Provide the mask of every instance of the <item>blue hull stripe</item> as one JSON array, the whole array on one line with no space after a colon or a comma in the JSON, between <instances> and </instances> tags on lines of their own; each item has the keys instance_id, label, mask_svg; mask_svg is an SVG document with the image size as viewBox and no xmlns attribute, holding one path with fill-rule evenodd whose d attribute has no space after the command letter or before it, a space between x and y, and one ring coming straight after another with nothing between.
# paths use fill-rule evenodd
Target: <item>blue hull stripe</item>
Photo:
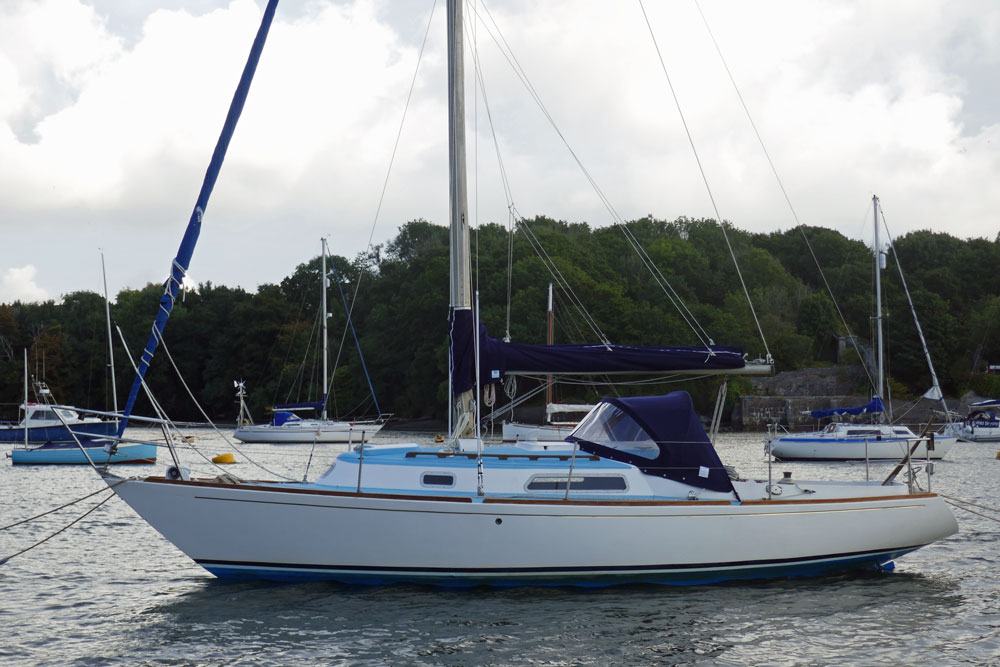
<instances>
[{"instance_id":1,"label":"blue hull stripe","mask_svg":"<svg viewBox=\"0 0 1000 667\"><path fill-rule=\"evenodd\" d=\"M797 558L694 564L667 564L591 567L461 568L427 568L269 563L199 559L197 563L219 578L289 581L335 581L360 584L427 583L452 586L475 585L606 585L618 583L641 582L687 585L710 583L727 580L778 577L812 576L848 569L868 568L877 569L892 560L923 546L917 545L895 549Z\"/></svg>"}]
</instances>

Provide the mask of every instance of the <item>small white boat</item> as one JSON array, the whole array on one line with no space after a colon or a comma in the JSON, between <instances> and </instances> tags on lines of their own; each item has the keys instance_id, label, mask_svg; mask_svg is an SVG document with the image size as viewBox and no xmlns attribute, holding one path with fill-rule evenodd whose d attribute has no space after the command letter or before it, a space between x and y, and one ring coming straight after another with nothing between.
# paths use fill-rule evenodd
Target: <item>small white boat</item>
<instances>
[{"instance_id":1,"label":"small white boat","mask_svg":"<svg viewBox=\"0 0 1000 667\"><path fill-rule=\"evenodd\" d=\"M970 404L966 419L956 424L955 434L959 439L972 442L989 442L1000 441L1000 417L996 414L1000 405L1000 399L989 399Z\"/></svg>"},{"instance_id":2,"label":"small white boat","mask_svg":"<svg viewBox=\"0 0 1000 667\"><path fill-rule=\"evenodd\" d=\"M581 417L590 411L594 406L585 404L569 404L549 403L546 407L546 424L533 424L517 422L506 422L502 424L502 440L506 443L522 441L561 441L571 434L578 424L580 419L554 419L555 414L577 414Z\"/></svg>"},{"instance_id":3,"label":"small white boat","mask_svg":"<svg viewBox=\"0 0 1000 667\"><path fill-rule=\"evenodd\" d=\"M234 432L234 437L244 443L272 443L276 444L299 443L357 443L366 442L381 430L384 424L382 420L352 421L344 421L313 419L303 419L290 412L279 411L274 413L272 421L266 424L246 424L238 426Z\"/></svg>"}]
</instances>

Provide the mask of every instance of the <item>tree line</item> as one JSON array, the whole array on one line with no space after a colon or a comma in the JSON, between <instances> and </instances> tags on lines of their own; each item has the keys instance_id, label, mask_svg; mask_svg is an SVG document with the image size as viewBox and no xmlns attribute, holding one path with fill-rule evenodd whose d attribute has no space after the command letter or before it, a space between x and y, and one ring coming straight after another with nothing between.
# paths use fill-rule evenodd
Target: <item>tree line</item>
<instances>
[{"instance_id":1,"label":"tree line","mask_svg":"<svg viewBox=\"0 0 1000 667\"><path fill-rule=\"evenodd\" d=\"M538 217L527 221L513 236L506 227L490 223L472 231L473 267L481 317L491 335L521 342L545 343L547 285L564 281L573 291L557 290L555 343L594 341L598 334L615 343L634 345L697 344L707 336L717 344L742 345L752 359L771 351L779 371L837 363L837 336L871 341L874 315L873 254L865 244L828 229L810 226L758 235L703 219L660 220L649 217L627 223L627 230L648 257L642 258L620 226L598 227ZM175 307L148 377L149 386L168 415L177 420L202 420L188 390L213 420L233 422L236 412L234 380L246 380L249 408L259 420L274 403L315 400L320 396L320 257L304 262L279 284L262 284L255 292L207 283L185 292ZM332 257L381 411L405 419L443 419L447 404L448 228L416 219L401 226L394 239L354 258ZM958 239L943 233L918 230L895 240L882 275L888 368L895 396L920 395L931 383L897 265L902 271L946 395L958 395L970 388L993 394L992 377L976 374L986 362L1000 360L1000 336L992 329L1000 310L1000 240ZM27 349L31 376L45 380L59 402L95 409L112 408L103 296L80 290L53 302L0 304L0 399L11 419L23 394L23 351ZM330 288L329 346L335 363L329 412L346 419L376 412L337 288ZM145 344L163 286L121 290L111 305L112 318L136 360ZM692 392L701 410L710 411L718 378L673 384L613 387L561 384L558 397L568 402L590 401L609 393L650 393L682 387ZM116 371L120 406L135 376L121 343L116 340ZM751 390L746 379L732 380L728 402ZM147 400L141 396L136 412L151 414ZM654 264L664 280L655 280L646 263ZM729 254L732 245L740 273Z\"/></svg>"}]
</instances>

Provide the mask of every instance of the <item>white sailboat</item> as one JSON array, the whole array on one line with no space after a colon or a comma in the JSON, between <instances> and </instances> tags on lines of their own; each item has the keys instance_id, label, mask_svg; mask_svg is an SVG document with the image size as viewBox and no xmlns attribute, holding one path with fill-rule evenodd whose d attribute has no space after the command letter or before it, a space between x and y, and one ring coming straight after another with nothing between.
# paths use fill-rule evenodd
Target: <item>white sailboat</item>
<instances>
[{"instance_id":1,"label":"white sailboat","mask_svg":"<svg viewBox=\"0 0 1000 667\"><path fill-rule=\"evenodd\" d=\"M327 290L329 282L326 263L327 255L326 238L321 240L321 296L322 322L321 329L323 357L322 364L323 395L320 402L275 406L272 419L269 423L254 424L245 403L245 387L242 381L235 382L240 406L237 426L234 432L234 438L246 443L312 443L321 444L366 442L381 430L386 420L380 415L377 419L342 420L328 419L328 321ZM319 418L303 418L294 413L299 410L319 411Z\"/></svg>"},{"instance_id":2,"label":"white sailboat","mask_svg":"<svg viewBox=\"0 0 1000 667\"><path fill-rule=\"evenodd\" d=\"M896 460L909 455L921 459L942 459L957 441L952 429L923 438L906 425L888 423L885 419L883 391L886 386L882 324L881 275L884 259L879 240L879 208L877 196L873 196L876 303L876 333L877 379L873 400L864 406L811 411L816 419L849 415L877 415L875 423L857 423L834 421L820 431L774 434L767 439L768 449L775 458L785 461L807 460L818 461L843 461ZM934 385L927 396L941 400L941 392L919 323L914 316Z\"/></svg>"},{"instance_id":3,"label":"white sailboat","mask_svg":"<svg viewBox=\"0 0 1000 667\"><path fill-rule=\"evenodd\" d=\"M482 378L519 368L517 360L489 355L518 352L516 347L478 336L472 304L465 184L462 55L462 2L448 0L451 208L452 380L457 410L450 440L442 447L407 444L366 445L339 455L331 467L314 482L249 482L227 478L197 479L177 464L164 477L124 478L102 471L114 491L154 528L206 570L221 577L385 583L405 581L453 585L575 584L586 585L626 582L697 583L744 578L808 575L853 568L874 568L957 531L955 519L940 497L903 484L750 480L730 478L708 440L686 394L625 399L605 399L583 420L568 442L545 448L533 443L486 448L473 431L477 402L473 392ZM741 370L742 355L722 348L700 349L697 372ZM600 357L625 357L637 350L600 345ZM467 375L469 359L477 358L483 371ZM693 364L679 349L679 368Z\"/></svg>"}]
</instances>

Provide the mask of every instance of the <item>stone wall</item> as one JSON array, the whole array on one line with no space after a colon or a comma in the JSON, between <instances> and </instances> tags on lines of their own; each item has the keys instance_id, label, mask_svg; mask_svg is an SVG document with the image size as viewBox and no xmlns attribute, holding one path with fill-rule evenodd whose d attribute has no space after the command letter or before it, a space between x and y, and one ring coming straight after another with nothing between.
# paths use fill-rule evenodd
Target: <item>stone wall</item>
<instances>
[{"instance_id":1,"label":"stone wall","mask_svg":"<svg viewBox=\"0 0 1000 667\"><path fill-rule=\"evenodd\" d=\"M871 399L867 393L856 393L857 387L867 385L863 367L859 366L848 366L783 372L771 377L753 378L753 395L745 395L735 404L731 419L733 429L766 430L769 424L780 424L791 430L811 430L820 424L807 413L812 410L863 405ZM910 425L921 426L931 419L941 423L944 419L941 402L928 400L912 401L892 400L892 412L894 419ZM948 403L952 410L959 408L958 401L953 400Z\"/></svg>"}]
</instances>

